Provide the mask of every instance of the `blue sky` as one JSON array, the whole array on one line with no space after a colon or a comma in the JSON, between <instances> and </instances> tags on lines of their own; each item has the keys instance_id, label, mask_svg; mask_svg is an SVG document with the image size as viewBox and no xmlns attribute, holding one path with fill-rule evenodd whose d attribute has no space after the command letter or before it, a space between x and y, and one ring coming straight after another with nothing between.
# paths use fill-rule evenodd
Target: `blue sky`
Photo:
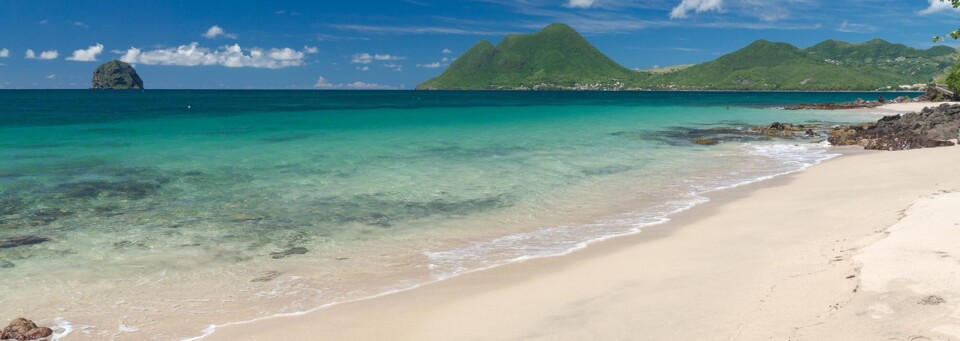
<instances>
[{"instance_id":1,"label":"blue sky","mask_svg":"<svg viewBox=\"0 0 960 341\"><path fill-rule=\"evenodd\" d=\"M117 58L133 63L149 88L186 88L341 89L384 88L411 89L424 80L439 74L456 57L482 38L497 43L505 34L531 32L556 21L567 23L582 33L602 51L625 66L635 68L704 62L742 47L757 39L783 41L805 47L829 38L855 42L878 38L922 48L932 47L931 37L960 26L960 13L934 0L841 0L504 0L208 1L8 0L0 1L0 88L88 88L91 73L98 63Z\"/></svg>"}]
</instances>

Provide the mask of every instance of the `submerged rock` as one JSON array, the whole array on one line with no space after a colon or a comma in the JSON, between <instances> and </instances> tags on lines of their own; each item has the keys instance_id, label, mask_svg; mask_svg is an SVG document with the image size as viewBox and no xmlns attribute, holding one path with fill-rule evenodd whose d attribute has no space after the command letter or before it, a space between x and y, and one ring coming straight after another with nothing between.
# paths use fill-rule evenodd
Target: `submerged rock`
<instances>
[{"instance_id":1,"label":"submerged rock","mask_svg":"<svg viewBox=\"0 0 960 341\"><path fill-rule=\"evenodd\" d=\"M45 327L39 327L32 321L21 317L14 320L6 327L0 335L0 339L5 340L15 340L19 341L38 340L51 336L53 333L52 329Z\"/></svg>"},{"instance_id":2,"label":"submerged rock","mask_svg":"<svg viewBox=\"0 0 960 341\"><path fill-rule=\"evenodd\" d=\"M30 245L38 244L49 241L49 239L44 237L34 236L19 236L13 237L0 239L0 249L11 248Z\"/></svg>"},{"instance_id":3,"label":"submerged rock","mask_svg":"<svg viewBox=\"0 0 960 341\"><path fill-rule=\"evenodd\" d=\"M282 251L270 253L271 257L275 259L279 259L287 257L293 255L300 255L308 253L308 249L304 247L295 247Z\"/></svg>"},{"instance_id":4,"label":"submerged rock","mask_svg":"<svg viewBox=\"0 0 960 341\"><path fill-rule=\"evenodd\" d=\"M716 145L720 143L720 140L717 138L697 138L693 140L694 145L695 144L702 145Z\"/></svg>"},{"instance_id":5,"label":"submerged rock","mask_svg":"<svg viewBox=\"0 0 960 341\"><path fill-rule=\"evenodd\" d=\"M94 71L92 81L91 89L143 89L143 81L132 66L124 62L117 60L112 60L101 65Z\"/></svg>"},{"instance_id":6,"label":"submerged rock","mask_svg":"<svg viewBox=\"0 0 960 341\"><path fill-rule=\"evenodd\" d=\"M146 181L126 180L113 182L109 181L96 180L94 181L84 181L69 183L58 185L55 189L61 197L77 199L88 199L100 197L116 197L126 199L141 199L158 191L161 187L161 183L150 181Z\"/></svg>"},{"instance_id":7,"label":"submerged rock","mask_svg":"<svg viewBox=\"0 0 960 341\"><path fill-rule=\"evenodd\" d=\"M15 266L15 264L9 261L4 260L0 260L0 268L14 268Z\"/></svg>"}]
</instances>

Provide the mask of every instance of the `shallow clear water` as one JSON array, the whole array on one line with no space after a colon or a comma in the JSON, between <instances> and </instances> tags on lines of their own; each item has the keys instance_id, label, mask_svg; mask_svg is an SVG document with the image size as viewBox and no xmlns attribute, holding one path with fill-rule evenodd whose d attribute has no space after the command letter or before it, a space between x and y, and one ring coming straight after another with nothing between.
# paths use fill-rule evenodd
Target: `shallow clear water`
<instances>
[{"instance_id":1,"label":"shallow clear water","mask_svg":"<svg viewBox=\"0 0 960 341\"><path fill-rule=\"evenodd\" d=\"M22 315L49 321L59 316L75 327L69 338L171 339L198 335L206 325L297 311L385 292L529 257L560 254L597 240L665 221L668 214L705 201L701 193L796 170L833 156L824 146L803 141L743 139L707 147L689 142L709 128L741 128L773 122L828 123L872 120L870 113L782 111L774 108L793 103L840 101L876 97L868 93L639 92L635 93L184 91L105 92L85 91L0 91L0 287L0 319Z\"/></svg>"}]
</instances>

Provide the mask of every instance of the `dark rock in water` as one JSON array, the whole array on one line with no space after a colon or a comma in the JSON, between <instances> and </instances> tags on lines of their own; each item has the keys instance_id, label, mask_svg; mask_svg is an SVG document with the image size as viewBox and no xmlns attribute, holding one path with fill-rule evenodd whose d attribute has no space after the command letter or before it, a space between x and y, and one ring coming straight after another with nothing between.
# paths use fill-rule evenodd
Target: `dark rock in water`
<instances>
[{"instance_id":1,"label":"dark rock in water","mask_svg":"<svg viewBox=\"0 0 960 341\"><path fill-rule=\"evenodd\" d=\"M74 214L73 212L63 210L59 208L41 208L27 215L23 222L30 226L41 226L49 224L62 218L68 217Z\"/></svg>"},{"instance_id":2,"label":"dark rock in water","mask_svg":"<svg viewBox=\"0 0 960 341\"><path fill-rule=\"evenodd\" d=\"M132 66L119 60L112 60L101 65L94 71L92 81L91 89L143 89L143 81Z\"/></svg>"},{"instance_id":3,"label":"dark rock in water","mask_svg":"<svg viewBox=\"0 0 960 341\"><path fill-rule=\"evenodd\" d=\"M49 239L44 237L34 236L19 236L1 239L0 240L0 249L10 248L22 246L38 244L49 241Z\"/></svg>"},{"instance_id":4,"label":"dark rock in water","mask_svg":"<svg viewBox=\"0 0 960 341\"><path fill-rule=\"evenodd\" d=\"M148 181L143 181L127 180L115 182L103 181L85 181L61 184L55 188L63 197L76 199L95 198L102 196L109 197L118 197L126 199L141 199L157 191L161 186L160 184Z\"/></svg>"},{"instance_id":5,"label":"dark rock in water","mask_svg":"<svg viewBox=\"0 0 960 341\"><path fill-rule=\"evenodd\" d=\"M287 257L293 255L300 255L308 253L308 249L303 247L295 247L282 251L270 253L271 257L275 259L279 259Z\"/></svg>"},{"instance_id":6,"label":"dark rock in water","mask_svg":"<svg viewBox=\"0 0 960 341\"><path fill-rule=\"evenodd\" d=\"M11 215L16 213L23 209L25 205L24 205L23 201L16 198L2 198L0 201L0 216Z\"/></svg>"},{"instance_id":7,"label":"dark rock in water","mask_svg":"<svg viewBox=\"0 0 960 341\"><path fill-rule=\"evenodd\" d=\"M768 126L761 126L751 129L752 133L778 138L798 138L813 137L817 135L812 128L819 128L819 126L810 126L799 124L793 125L795 124L774 122ZM808 133L813 131L814 135Z\"/></svg>"},{"instance_id":8,"label":"dark rock in water","mask_svg":"<svg viewBox=\"0 0 960 341\"><path fill-rule=\"evenodd\" d=\"M15 264L9 261L4 260L0 260L0 268L14 268L15 266Z\"/></svg>"},{"instance_id":9,"label":"dark rock in water","mask_svg":"<svg viewBox=\"0 0 960 341\"><path fill-rule=\"evenodd\" d=\"M902 150L948 146L954 146L953 142L947 140L956 139L960 130L960 105L952 105L944 104L935 108L925 108L919 112L900 115L885 116L874 124L836 127L830 131L828 140L831 144L839 146L850 145L857 145L874 150Z\"/></svg>"},{"instance_id":10,"label":"dark rock in water","mask_svg":"<svg viewBox=\"0 0 960 341\"><path fill-rule=\"evenodd\" d=\"M0 339L5 340L15 340L19 341L38 340L51 336L53 333L52 329L45 327L39 327L32 321L22 318L17 318L10 323L3 331L0 335Z\"/></svg>"},{"instance_id":11,"label":"dark rock in water","mask_svg":"<svg viewBox=\"0 0 960 341\"><path fill-rule=\"evenodd\" d=\"M877 101L865 101L861 99L856 100L858 101L837 103L824 103L802 104L785 107L784 110L842 110L849 109L870 108L874 108L883 105L883 102Z\"/></svg>"},{"instance_id":12,"label":"dark rock in water","mask_svg":"<svg viewBox=\"0 0 960 341\"><path fill-rule=\"evenodd\" d=\"M720 140L716 138L698 138L693 140L694 145L695 144L702 145L716 145L720 143Z\"/></svg>"}]
</instances>

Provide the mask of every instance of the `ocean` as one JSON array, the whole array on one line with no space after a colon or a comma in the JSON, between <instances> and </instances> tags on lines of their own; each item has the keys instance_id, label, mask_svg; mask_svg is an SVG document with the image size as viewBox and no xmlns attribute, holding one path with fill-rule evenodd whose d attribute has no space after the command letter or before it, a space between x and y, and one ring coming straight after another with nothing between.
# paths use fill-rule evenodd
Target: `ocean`
<instances>
[{"instance_id":1,"label":"ocean","mask_svg":"<svg viewBox=\"0 0 960 341\"><path fill-rule=\"evenodd\" d=\"M202 335L211 326L302 311L400 290L470 272L532 258L566 254L595 241L631 233L669 220L670 215L707 201L710 192L800 170L838 155L818 139L786 140L744 136L734 130L777 122L826 125L877 120L871 111L786 111L783 105L877 98L877 93L832 92L494 92L348 91L168 91L0 90L0 306L0 318L24 317L55 323L65 339L185 339ZM714 146L693 145L692 138L719 135L725 142ZM882 93L888 98L915 93Z\"/></svg>"}]
</instances>

